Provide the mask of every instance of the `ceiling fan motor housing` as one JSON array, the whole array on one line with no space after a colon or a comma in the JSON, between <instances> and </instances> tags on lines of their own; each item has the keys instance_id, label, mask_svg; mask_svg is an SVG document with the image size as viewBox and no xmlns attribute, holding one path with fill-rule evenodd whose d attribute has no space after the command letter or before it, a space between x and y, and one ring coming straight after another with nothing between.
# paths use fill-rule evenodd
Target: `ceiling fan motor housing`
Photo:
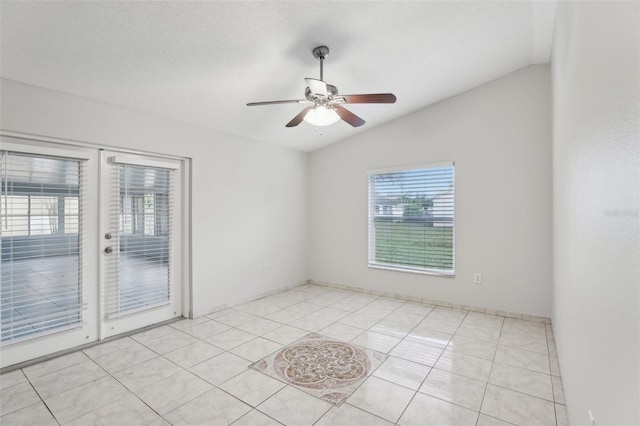
<instances>
[{"instance_id":1,"label":"ceiling fan motor housing","mask_svg":"<svg viewBox=\"0 0 640 426\"><path fill-rule=\"evenodd\" d=\"M327 90L327 95L325 98L323 95L312 92L308 86L305 90L305 95L306 99L312 102L322 99L331 100L338 95L338 90L334 85L326 84Z\"/></svg>"}]
</instances>

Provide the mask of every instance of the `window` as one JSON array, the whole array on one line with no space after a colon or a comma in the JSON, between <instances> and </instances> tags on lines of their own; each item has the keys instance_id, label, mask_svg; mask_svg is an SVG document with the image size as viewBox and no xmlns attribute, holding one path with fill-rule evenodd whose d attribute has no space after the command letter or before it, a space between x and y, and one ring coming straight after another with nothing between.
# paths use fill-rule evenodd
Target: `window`
<instances>
[{"instance_id":1,"label":"window","mask_svg":"<svg viewBox=\"0 0 640 426\"><path fill-rule=\"evenodd\" d=\"M7 195L3 200L5 204L5 216L6 228L3 233L4 236L21 236L67 234L78 233L78 195L56 194L50 191L50 195ZM29 188L28 192L37 192L38 188ZM11 227L7 226L10 221Z\"/></svg>"},{"instance_id":2,"label":"window","mask_svg":"<svg viewBox=\"0 0 640 426\"><path fill-rule=\"evenodd\" d=\"M368 262L371 267L454 276L454 237L455 233L454 208L454 163L440 163L418 168L410 168L369 173L369 233Z\"/></svg>"}]
</instances>

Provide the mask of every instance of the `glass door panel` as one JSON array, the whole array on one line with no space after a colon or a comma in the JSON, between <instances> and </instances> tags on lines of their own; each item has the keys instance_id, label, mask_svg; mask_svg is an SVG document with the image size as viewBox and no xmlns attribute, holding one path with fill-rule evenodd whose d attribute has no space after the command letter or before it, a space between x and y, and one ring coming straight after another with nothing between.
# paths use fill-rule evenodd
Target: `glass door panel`
<instances>
[{"instance_id":1,"label":"glass door panel","mask_svg":"<svg viewBox=\"0 0 640 426\"><path fill-rule=\"evenodd\" d=\"M16 142L3 136L0 157L1 190L0 197L0 236L1 248L0 281L1 317L0 321L2 358L2 366L8 365L97 339L95 291L97 281L95 256L86 256L92 251L91 243L96 241L89 230L96 230L95 209L89 207L97 187L97 160L95 151L61 149Z\"/></svg>"},{"instance_id":2,"label":"glass door panel","mask_svg":"<svg viewBox=\"0 0 640 426\"><path fill-rule=\"evenodd\" d=\"M179 218L180 214L179 199L180 163L140 156L125 156L114 153L103 152L103 186L106 197L104 227L103 281L102 290L104 333L110 335L169 319L181 315L180 272L180 249Z\"/></svg>"}]
</instances>

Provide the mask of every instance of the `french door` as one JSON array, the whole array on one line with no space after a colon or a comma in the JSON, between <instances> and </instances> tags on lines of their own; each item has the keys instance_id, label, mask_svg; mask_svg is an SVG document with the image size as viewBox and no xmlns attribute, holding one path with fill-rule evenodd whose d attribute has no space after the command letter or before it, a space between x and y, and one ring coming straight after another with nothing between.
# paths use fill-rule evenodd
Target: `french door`
<instances>
[{"instance_id":1,"label":"french door","mask_svg":"<svg viewBox=\"0 0 640 426\"><path fill-rule=\"evenodd\" d=\"M1 244L0 297L2 303L0 351L0 368L112 336L182 315L182 273L181 258L182 184L181 161L103 151L97 149L41 142L2 136L0 147L0 173L2 180L0 199L0 240Z\"/></svg>"},{"instance_id":2,"label":"french door","mask_svg":"<svg viewBox=\"0 0 640 426\"><path fill-rule=\"evenodd\" d=\"M181 220L180 195L181 182L181 161L101 151L101 188L103 211L101 223L101 316L102 336L107 337L176 317L181 315L181 288L179 284L181 276L180 248L181 244L179 233Z\"/></svg>"}]
</instances>

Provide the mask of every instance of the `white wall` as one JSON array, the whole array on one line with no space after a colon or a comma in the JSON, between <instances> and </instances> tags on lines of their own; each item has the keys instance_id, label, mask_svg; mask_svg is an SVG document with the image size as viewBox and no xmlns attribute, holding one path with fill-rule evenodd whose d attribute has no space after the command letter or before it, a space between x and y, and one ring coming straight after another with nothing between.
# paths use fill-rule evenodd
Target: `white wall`
<instances>
[{"instance_id":1,"label":"white wall","mask_svg":"<svg viewBox=\"0 0 640 426\"><path fill-rule=\"evenodd\" d=\"M639 201L640 193L640 102L639 83L640 28L639 24L640 8L638 2L559 2L552 61L553 90L554 222L554 272L553 321L570 423L587 425L587 410L591 409L598 425L640 425L640 259Z\"/></svg>"},{"instance_id":2,"label":"white wall","mask_svg":"<svg viewBox=\"0 0 640 426\"><path fill-rule=\"evenodd\" d=\"M548 65L528 67L482 86L351 138L310 154L309 173L310 279L463 304L547 317L551 317L551 149L550 74ZM456 278L448 278L367 268L367 170L396 166L416 165L453 159L456 169ZM474 271L483 273L483 285L475 285L472 281Z\"/></svg>"},{"instance_id":3,"label":"white wall","mask_svg":"<svg viewBox=\"0 0 640 426\"><path fill-rule=\"evenodd\" d=\"M211 130L115 107L66 94L13 82L2 79L1 119L0 128L6 130L93 143L106 147L118 147L192 158L192 276L195 314L206 313L219 305L233 303L306 280L306 186L307 164L306 154L296 151L242 139ZM267 273L262 272L263 263L274 267Z\"/></svg>"}]
</instances>

